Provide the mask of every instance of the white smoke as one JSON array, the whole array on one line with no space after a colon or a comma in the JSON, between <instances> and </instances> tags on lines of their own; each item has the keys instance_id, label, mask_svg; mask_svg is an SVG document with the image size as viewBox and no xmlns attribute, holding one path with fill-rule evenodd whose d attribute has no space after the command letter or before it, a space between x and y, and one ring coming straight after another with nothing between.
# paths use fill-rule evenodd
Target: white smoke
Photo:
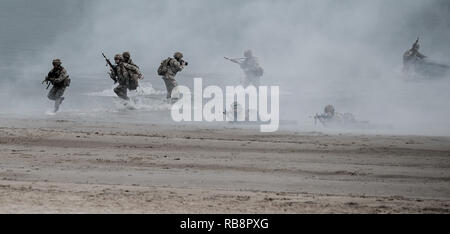
<instances>
[{"instance_id":1,"label":"white smoke","mask_svg":"<svg viewBox=\"0 0 450 234\"><path fill-rule=\"evenodd\" d=\"M162 81L155 73L160 61L178 51L182 51L190 65L178 76L178 83L191 86L193 77L200 76L212 84L232 84L238 82L242 74L237 66L224 60L222 56L241 57L244 49L252 49L266 71L261 83L281 86L282 118L299 121L301 130L313 126L309 116L322 111L325 104L334 104L338 112L353 112L358 119L379 123L395 125L397 133L450 135L450 107L449 101L450 76L438 80L406 81L401 72L402 55L411 45L417 37L421 36L421 51L430 57L442 61L449 60L450 48L448 41L450 34L449 3L443 0L423 1L416 0L334 1L327 0L279 1L233 0L229 1L203 0L142 1L138 0L123 1L98 0L81 2L82 15L70 27L59 30L45 46L32 49L36 51L30 58L22 58L17 63L19 74L15 86L2 85L3 95L18 96L15 105L5 105L4 111L21 111L49 105L35 76L43 77L50 68L51 58L60 57L76 84L68 90L67 106L74 108L93 105L91 101L83 101L69 96L75 93L111 92L111 84L106 75L105 63L100 54L103 50L111 59L115 53L130 51L135 62L141 66L146 81L151 83L156 92L164 92ZM29 91L38 89L27 96L11 94L12 90L20 92L22 86L27 86Z\"/></svg>"}]
</instances>

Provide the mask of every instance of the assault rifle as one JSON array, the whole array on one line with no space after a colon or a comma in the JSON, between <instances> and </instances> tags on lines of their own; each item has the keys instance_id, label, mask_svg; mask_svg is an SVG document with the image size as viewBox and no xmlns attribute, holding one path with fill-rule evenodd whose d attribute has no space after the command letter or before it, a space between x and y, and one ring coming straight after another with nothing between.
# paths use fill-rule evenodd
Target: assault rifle
<instances>
[{"instance_id":1,"label":"assault rifle","mask_svg":"<svg viewBox=\"0 0 450 234\"><path fill-rule=\"evenodd\" d=\"M225 57L224 56L225 59L238 64L242 63L237 60L243 60L246 58L238 58L232 59Z\"/></svg>"},{"instance_id":2,"label":"assault rifle","mask_svg":"<svg viewBox=\"0 0 450 234\"><path fill-rule=\"evenodd\" d=\"M50 78L46 77L44 81L42 81L42 83L40 84L42 84L46 83L47 85L46 89L48 89L51 83L50 80Z\"/></svg>"},{"instance_id":3,"label":"assault rifle","mask_svg":"<svg viewBox=\"0 0 450 234\"><path fill-rule=\"evenodd\" d=\"M117 66L114 66L110 61L105 55L102 51L102 54L105 59L107 63L106 66L109 66L111 69L113 73L113 77L115 78L112 78L115 84L116 82L117 84L117 78L114 77L116 77L118 73L117 72Z\"/></svg>"}]
</instances>

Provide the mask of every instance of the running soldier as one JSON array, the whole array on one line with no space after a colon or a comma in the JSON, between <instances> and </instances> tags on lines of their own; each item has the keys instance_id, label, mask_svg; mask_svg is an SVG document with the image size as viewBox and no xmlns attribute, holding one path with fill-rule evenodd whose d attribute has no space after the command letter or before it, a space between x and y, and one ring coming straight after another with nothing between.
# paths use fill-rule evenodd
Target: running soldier
<instances>
[{"instance_id":1,"label":"running soldier","mask_svg":"<svg viewBox=\"0 0 450 234\"><path fill-rule=\"evenodd\" d=\"M167 90L167 94L166 98L170 101L172 97L172 93L173 89L177 86L177 83L175 79L176 74L184 69L184 67L188 65L188 63L182 59L184 55L180 52L176 52L173 57L174 58L168 58L162 61L160 66L158 69L158 75L162 76L162 78L164 81Z\"/></svg>"},{"instance_id":2,"label":"running soldier","mask_svg":"<svg viewBox=\"0 0 450 234\"><path fill-rule=\"evenodd\" d=\"M61 104L65 98L63 97L65 89L70 85L70 80L66 70L61 64L62 64L60 59L54 59L52 62L53 68L48 74L45 79L42 83L46 82L48 84L47 89L50 84L54 86L52 88L49 92L47 96L49 99L55 101L54 108L54 112L56 113L58 111Z\"/></svg>"}]
</instances>

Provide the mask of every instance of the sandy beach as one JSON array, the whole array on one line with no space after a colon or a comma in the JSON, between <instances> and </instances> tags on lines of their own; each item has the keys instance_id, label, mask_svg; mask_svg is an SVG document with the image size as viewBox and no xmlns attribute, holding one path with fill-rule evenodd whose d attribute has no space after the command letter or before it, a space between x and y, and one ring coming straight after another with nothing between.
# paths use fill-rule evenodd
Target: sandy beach
<instances>
[{"instance_id":1,"label":"sandy beach","mask_svg":"<svg viewBox=\"0 0 450 234\"><path fill-rule=\"evenodd\" d=\"M55 117L44 119L22 119L0 118L0 213L450 213L450 137L337 134L281 131L273 134L261 133L256 129L244 129L239 126L220 127L103 122L61 119Z\"/></svg>"}]
</instances>

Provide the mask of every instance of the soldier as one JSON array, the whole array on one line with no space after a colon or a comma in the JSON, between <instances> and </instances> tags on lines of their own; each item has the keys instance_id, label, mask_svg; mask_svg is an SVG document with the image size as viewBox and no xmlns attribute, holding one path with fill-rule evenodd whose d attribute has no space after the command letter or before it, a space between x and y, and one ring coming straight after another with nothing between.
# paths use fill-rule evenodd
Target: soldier
<instances>
[{"instance_id":1,"label":"soldier","mask_svg":"<svg viewBox=\"0 0 450 234\"><path fill-rule=\"evenodd\" d=\"M139 80L144 78L141 72L140 73L140 68L135 64L133 62L131 58L131 54L128 52L123 52L122 55L124 62L135 67L137 69L130 70L130 80L128 89L133 90L135 90L138 86L138 82Z\"/></svg>"},{"instance_id":2,"label":"soldier","mask_svg":"<svg viewBox=\"0 0 450 234\"><path fill-rule=\"evenodd\" d=\"M121 54L117 54L114 56L114 60L116 65L112 68L111 67L111 72L109 74L110 76L114 81L119 83L119 84L114 90L115 93L121 98L125 100L129 100L128 96L127 95L127 91L128 89L133 90L133 88L138 87L134 84L130 84L132 85L129 84L133 82L132 79L132 74L138 74L140 70L136 67L127 63L125 63Z\"/></svg>"},{"instance_id":3,"label":"soldier","mask_svg":"<svg viewBox=\"0 0 450 234\"><path fill-rule=\"evenodd\" d=\"M62 64L60 59L54 59L52 62L53 68L48 74L43 82L43 83L46 82L52 84L53 86L47 96L49 99L55 101L54 110L55 114L59 109L59 105L60 106L64 99L63 95L65 90L70 84L70 80L66 70L61 64Z\"/></svg>"},{"instance_id":4,"label":"soldier","mask_svg":"<svg viewBox=\"0 0 450 234\"><path fill-rule=\"evenodd\" d=\"M176 52L173 57L174 58L168 58L162 61L160 66L158 69L158 75L162 76L163 81L164 80L166 87L167 91L167 95L166 97L169 101L171 98L172 93L173 89L177 86L177 83L175 79L176 74L184 69L184 67L188 65L188 63L183 60L182 61L183 55L181 52Z\"/></svg>"},{"instance_id":5,"label":"soldier","mask_svg":"<svg viewBox=\"0 0 450 234\"><path fill-rule=\"evenodd\" d=\"M333 105L327 105L324 109L324 115L323 115L326 119L330 120L331 119L335 116L335 109Z\"/></svg>"},{"instance_id":6,"label":"soldier","mask_svg":"<svg viewBox=\"0 0 450 234\"><path fill-rule=\"evenodd\" d=\"M321 115L317 114L316 113L315 120L319 120L324 126L331 125L344 126L348 125L363 124L367 124L367 122L363 121L357 121L352 113L344 113L344 114L336 112L334 106L332 105L327 105L324 109L324 113L320 114Z\"/></svg>"},{"instance_id":7,"label":"soldier","mask_svg":"<svg viewBox=\"0 0 450 234\"><path fill-rule=\"evenodd\" d=\"M251 50L246 50L244 53L244 57L242 62L237 59L231 59L225 58L239 65L244 72L245 74L245 78L244 83L245 87L250 86L248 85L253 85L257 87L260 85L260 80L263 75L264 71L259 64L257 60L253 55Z\"/></svg>"},{"instance_id":8,"label":"soldier","mask_svg":"<svg viewBox=\"0 0 450 234\"><path fill-rule=\"evenodd\" d=\"M133 62L131 58L131 56L130 52L123 52L122 55L123 58L125 63L127 63L136 67L139 69L139 67L135 64Z\"/></svg>"},{"instance_id":9,"label":"soldier","mask_svg":"<svg viewBox=\"0 0 450 234\"><path fill-rule=\"evenodd\" d=\"M412 48L405 52L403 56L404 71L408 71L412 65L413 66L414 66L416 62L424 59L428 57L422 54L418 51L420 47L419 42L419 38L417 38L417 39L413 45Z\"/></svg>"}]
</instances>

